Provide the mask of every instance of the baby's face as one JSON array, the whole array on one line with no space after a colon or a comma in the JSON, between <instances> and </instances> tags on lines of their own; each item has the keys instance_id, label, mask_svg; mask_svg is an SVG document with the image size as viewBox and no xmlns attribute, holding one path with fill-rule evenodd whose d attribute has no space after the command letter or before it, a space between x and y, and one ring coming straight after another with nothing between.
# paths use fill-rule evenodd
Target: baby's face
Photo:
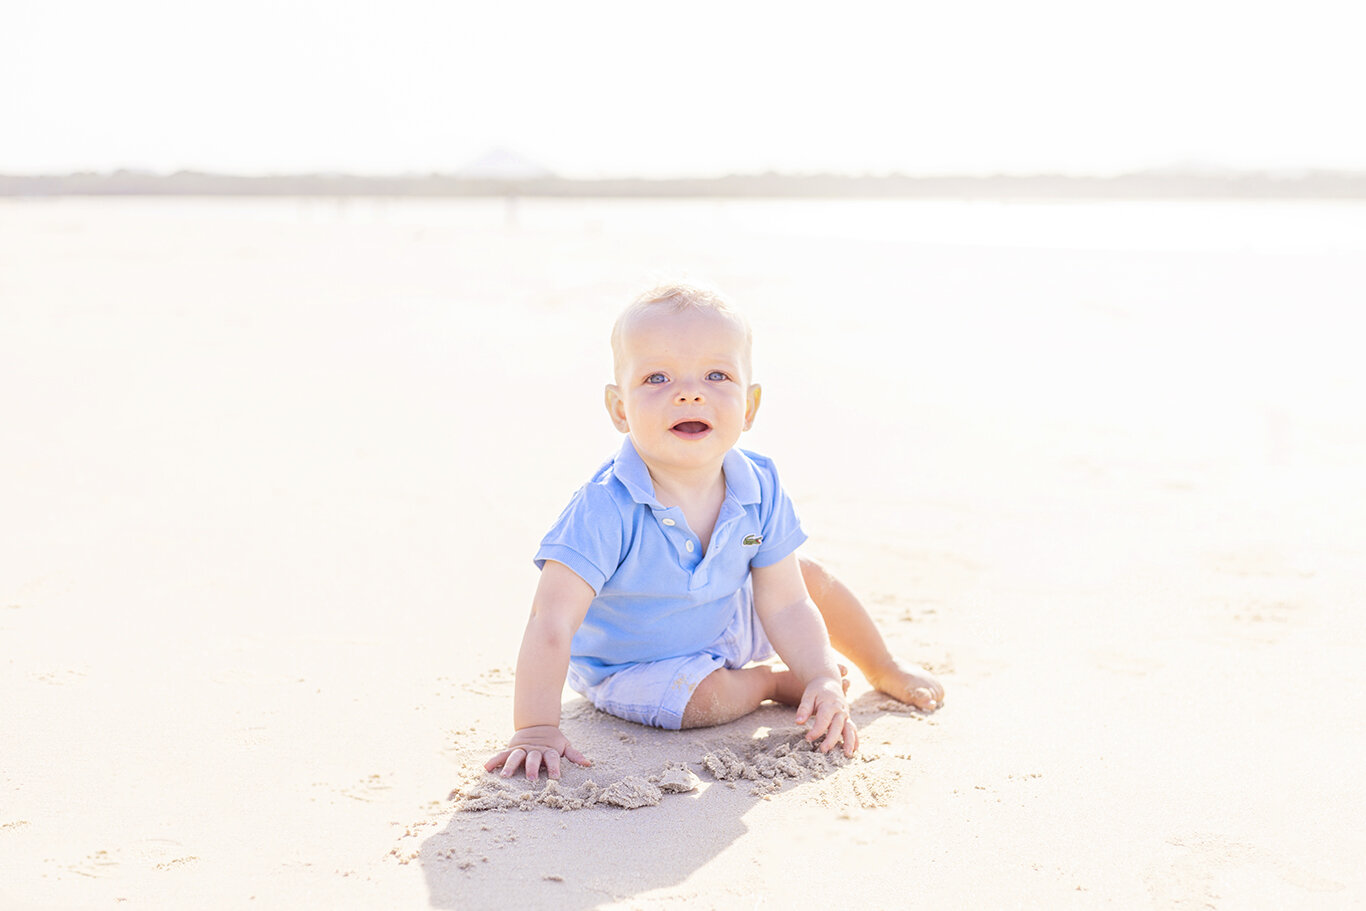
<instances>
[{"instance_id":1,"label":"baby's face","mask_svg":"<svg viewBox=\"0 0 1366 911\"><path fill-rule=\"evenodd\" d=\"M725 314L702 310L671 311L659 308L634 315L623 327L615 384L607 387L606 405L617 429L630 434L637 451L651 469L689 470L719 468L723 457L752 422L759 403L759 387L749 384L748 348L744 326Z\"/></svg>"}]
</instances>

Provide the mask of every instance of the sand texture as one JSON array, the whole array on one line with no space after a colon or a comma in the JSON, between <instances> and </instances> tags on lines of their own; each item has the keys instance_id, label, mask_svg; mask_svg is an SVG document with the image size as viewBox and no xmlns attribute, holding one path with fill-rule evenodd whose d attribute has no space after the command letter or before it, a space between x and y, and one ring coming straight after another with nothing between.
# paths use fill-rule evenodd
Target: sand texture
<instances>
[{"instance_id":1,"label":"sand texture","mask_svg":"<svg viewBox=\"0 0 1366 911\"><path fill-rule=\"evenodd\" d=\"M1366 623L1366 381L1355 324L1366 293L1366 211L1360 203L793 203L520 201L182 201L0 200L0 909L369 908L745 909L787 907L1348 909L1366 906ZM602 410L610 321L623 300L661 271L714 280L743 303L754 325L763 407L743 445L774 457L818 556L863 596L897 654L930 666L948 688L945 708L925 716L850 678L863 749L851 759L812 752L788 709L772 706L717 729L666 733L610 718L567 691L562 730L594 765L566 765L558 783L485 775L479 765L509 737L516 653L536 576L529 556L570 495L620 442Z\"/></svg>"}]
</instances>

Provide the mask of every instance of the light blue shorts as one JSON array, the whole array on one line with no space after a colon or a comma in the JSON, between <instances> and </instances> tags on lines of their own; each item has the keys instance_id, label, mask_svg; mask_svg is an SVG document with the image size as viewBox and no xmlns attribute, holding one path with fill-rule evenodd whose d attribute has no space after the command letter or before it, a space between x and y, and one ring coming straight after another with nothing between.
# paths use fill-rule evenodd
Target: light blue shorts
<instances>
[{"instance_id":1,"label":"light blue shorts","mask_svg":"<svg viewBox=\"0 0 1366 911\"><path fill-rule=\"evenodd\" d=\"M750 601L746 609L741 609L721 636L704 651L696 654L636 664L614 673L597 684L580 690L597 708L612 715L645 725L674 730L681 729L684 711L695 689L705 677L720 668L741 668L752 662L767 660L775 654Z\"/></svg>"}]
</instances>

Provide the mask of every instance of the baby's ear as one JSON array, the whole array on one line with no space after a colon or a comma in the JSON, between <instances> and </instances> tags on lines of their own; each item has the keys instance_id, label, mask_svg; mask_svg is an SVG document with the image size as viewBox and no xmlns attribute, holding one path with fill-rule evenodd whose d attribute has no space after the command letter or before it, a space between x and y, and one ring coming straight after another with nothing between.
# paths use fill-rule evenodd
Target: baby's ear
<instances>
[{"instance_id":1,"label":"baby's ear","mask_svg":"<svg viewBox=\"0 0 1366 911\"><path fill-rule=\"evenodd\" d=\"M758 411L761 399L761 386L758 384L751 384L748 388L746 395L746 415L743 429L747 431L751 428L753 422Z\"/></svg>"},{"instance_id":2,"label":"baby's ear","mask_svg":"<svg viewBox=\"0 0 1366 911\"><path fill-rule=\"evenodd\" d=\"M615 427L622 433L629 433L629 427L624 410L624 405L618 386L609 383L605 388L604 402L610 417Z\"/></svg>"}]
</instances>

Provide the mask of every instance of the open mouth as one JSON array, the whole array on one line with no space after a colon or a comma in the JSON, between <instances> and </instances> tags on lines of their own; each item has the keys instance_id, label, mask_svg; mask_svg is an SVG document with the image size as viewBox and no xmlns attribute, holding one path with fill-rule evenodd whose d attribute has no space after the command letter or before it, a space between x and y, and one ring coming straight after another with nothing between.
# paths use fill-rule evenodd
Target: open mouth
<instances>
[{"instance_id":1,"label":"open mouth","mask_svg":"<svg viewBox=\"0 0 1366 911\"><path fill-rule=\"evenodd\" d=\"M703 421L695 420L688 420L679 422L671 427L671 431L682 436L697 436L706 433L711 429L710 425Z\"/></svg>"}]
</instances>

